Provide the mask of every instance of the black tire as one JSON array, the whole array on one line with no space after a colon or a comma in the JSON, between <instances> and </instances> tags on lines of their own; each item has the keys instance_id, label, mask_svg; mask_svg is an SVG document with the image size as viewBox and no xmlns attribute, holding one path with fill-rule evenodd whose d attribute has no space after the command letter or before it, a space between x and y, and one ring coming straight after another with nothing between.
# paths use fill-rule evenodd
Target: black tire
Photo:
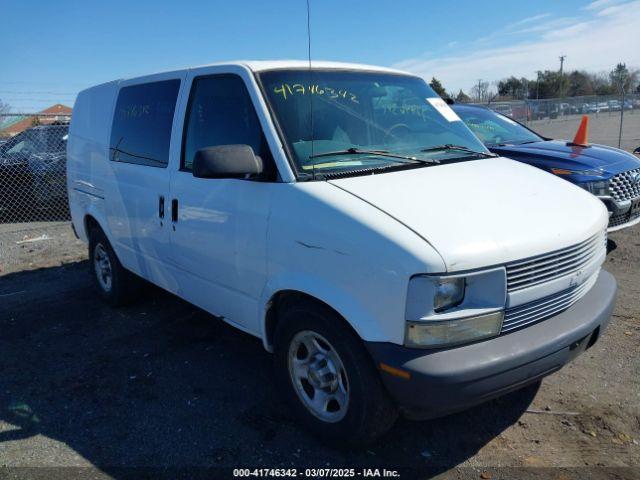
<instances>
[{"instance_id":1,"label":"black tire","mask_svg":"<svg viewBox=\"0 0 640 480\"><path fill-rule=\"evenodd\" d=\"M89 234L89 260L90 270L96 288L102 299L112 306L116 307L128 304L138 298L141 290L142 280L134 274L123 267L117 257L106 236L100 228L96 227L91 230ZM101 281L99 277L98 266L96 259L98 249L105 254L110 266L110 282Z\"/></svg>"},{"instance_id":2,"label":"black tire","mask_svg":"<svg viewBox=\"0 0 640 480\"><path fill-rule=\"evenodd\" d=\"M329 308L304 297L287 301L278 307L278 322L274 338L275 364L275 374L279 391L290 406L294 414L307 429L317 436L335 446L353 448L361 448L375 441L387 432L394 424L398 415L398 411L382 384L382 380L360 338L353 332L342 318ZM318 333L328 341L340 358L348 379L349 399L344 417L338 421L332 422L324 421L310 411L298 394L289 371L289 348L298 334L307 331Z\"/></svg>"}]
</instances>

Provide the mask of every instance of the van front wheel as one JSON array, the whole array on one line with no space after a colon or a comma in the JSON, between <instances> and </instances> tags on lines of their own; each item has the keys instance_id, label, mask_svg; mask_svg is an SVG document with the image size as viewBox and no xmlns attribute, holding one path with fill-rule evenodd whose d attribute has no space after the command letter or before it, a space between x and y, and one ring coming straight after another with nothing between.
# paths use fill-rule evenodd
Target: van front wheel
<instances>
[{"instance_id":1,"label":"van front wheel","mask_svg":"<svg viewBox=\"0 0 640 480\"><path fill-rule=\"evenodd\" d=\"M105 234L99 228L95 228L90 232L89 245L89 256L90 270L94 278L97 289L102 298L108 303L113 306L120 306L129 303L136 297L139 292L141 284L141 280L136 276L124 268L119 261Z\"/></svg>"},{"instance_id":2,"label":"van front wheel","mask_svg":"<svg viewBox=\"0 0 640 480\"><path fill-rule=\"evenodd\" d=\"M350 447L360 447L375 441L392 427L397 417L397 411L383 386L379 375L362 342L337 314L327 307L305 299L300 299L281 306L278 310L279 319L274 341L276 374L280 388L296 416L312 432L330 443Z\"/></svg>"}]
</instances>

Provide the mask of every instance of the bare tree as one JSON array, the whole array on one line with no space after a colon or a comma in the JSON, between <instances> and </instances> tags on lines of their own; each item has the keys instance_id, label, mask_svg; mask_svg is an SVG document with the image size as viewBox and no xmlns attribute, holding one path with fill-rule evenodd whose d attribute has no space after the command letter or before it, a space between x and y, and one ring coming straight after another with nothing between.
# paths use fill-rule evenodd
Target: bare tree
<instances>
[{"instance_id":1,"label":"bare tree","mask_svg":"<svg viewBox=\"0 0 640 480\"><path fill-rule=\"evenodd\" d=\"M0 98L0 114L4 114L9 113L9 112L11 109L10 105L6 103L4 103Z\"/></svg>"},{"instance_id":2,"label":"bare tree","mask_svg":"<svg viewBox=\"0 0 640 480\"><path fill-rule=\"evenodd\" d=\"M490 102L494 98L496 93L490 88L490 84L488 81L484 81L480 79L477 83L471 90L470 93L475 102L480 103Z\"/></svg>"}]
</instances>

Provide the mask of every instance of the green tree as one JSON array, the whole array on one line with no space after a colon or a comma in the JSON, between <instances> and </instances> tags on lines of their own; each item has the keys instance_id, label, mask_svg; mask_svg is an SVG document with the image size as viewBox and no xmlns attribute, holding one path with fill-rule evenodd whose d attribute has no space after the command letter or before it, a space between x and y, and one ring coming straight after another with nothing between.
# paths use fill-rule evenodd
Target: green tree
<instances>
[{"instance_id":1,"label":"green tree","mask_svg":"<svg viewBox=\"0 0 640 480\"><path fill-rule=\"evenodd\" d=\"M533 99L538 98L542 99L559 97L561 91L567 93L568 79L566 75L560 76L559 72L547 70L538 72L538 78L532 82L530 82L529 97Z\"/></svg>"},{"instance_id":2,"label":"green tree","mask_svg":"<svg viewBox=\"0 0 640 480\"><path fill-rule=\"evenodd\" d=\"M568 75L568 87L566 91L567 96L571 97L575 96L594 95L594 90L590 75L587 72L575 70Z\"/></svg>"},{"instance_id":3,"label":"green tree","mask_svg":"<svg viewBox=\"0 0 640 480\"><path fill-rule=\"evenodd\" d=\"M449 96L440 81L434 77L433 76L431 80L429 83L430 87L442 98L448 98Z\"/></svg>"},{"instance_id":4,"label":"green tree","mask_svg":"<svg viewBox=\"0 0 640 480\"><path fill-rule=\"evenodd\" d=\"M497 86L498 90L498 94L502 97L511 97L515 99L525 98L529 90L529 81L525 78L517 78L513 76L498 82Z\"/></svg>"},{"instance_id":5,"label":"green tree","mask_svg":"<svg viewBox=\"0 0 640 480\"><path fill-rule=\"evenodd\" d=\"M471 98L460 89L459 93L456 95L455 100L458 103L469 103L471 102Z\"/></svg>"}]
</instances>

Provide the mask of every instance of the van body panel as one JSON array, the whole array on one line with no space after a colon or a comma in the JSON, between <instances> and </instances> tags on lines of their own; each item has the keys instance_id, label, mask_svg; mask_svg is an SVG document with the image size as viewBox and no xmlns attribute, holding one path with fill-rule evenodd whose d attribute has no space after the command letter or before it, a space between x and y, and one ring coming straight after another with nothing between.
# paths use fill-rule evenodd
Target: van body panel
<instances>
[{"instance_id":1,"label":"van body panel","mask_svg":"<svg viewBox=\"0 0 640 480\"><path fill-rule=\"evenodd\" d=\"M111 173L107 162L109 138L113 108L118 89L118 81L93 87L79 93L74 105L74 114L71 121L67 146L67 186L71 215L75 230L81 239L87 240L84 222L86 215L91 215L103 226L107 225L104 200L104 181ZM104 232L110 235L107 228Z\"/></svg>"},{"instance_id":2,"label":"van body panel","mask_svg":"<svg viewBox=\"0 0 640 480\"><path fill-rule=\"evenodd\" d=\"M418 272L427 273L445 271L445 265L439 254L421 238L388 215L327 182L306 182L289 185L281 185L275 190L269 223L268 244L268 279L263 298L264 305L279 290L299 290L325 302L345 317L362 338L373 340L385 338L397 343L403 343L404 324L395 320L403 317L409 278Z\"/></svg>"},{"instance_id":3,"label":"van body panel","mask_svg":"<svg viewBox=\"0 0 640 480\"><path fill-rule=\"evenodd\" d=\"M272 195L278 184L229 179L205 179L193 177L191 173L178 171L174 174L171 185L171 198L179 199L178 220L170 229L171 252L168 256L172 265L181 271L184 280L176 293L182 297L188 296L194 303L238 324L254 334L259 336L260 326L257 322L258 302L266 281L267 247L267 231Z\"/></svg>"}]
</instances>

